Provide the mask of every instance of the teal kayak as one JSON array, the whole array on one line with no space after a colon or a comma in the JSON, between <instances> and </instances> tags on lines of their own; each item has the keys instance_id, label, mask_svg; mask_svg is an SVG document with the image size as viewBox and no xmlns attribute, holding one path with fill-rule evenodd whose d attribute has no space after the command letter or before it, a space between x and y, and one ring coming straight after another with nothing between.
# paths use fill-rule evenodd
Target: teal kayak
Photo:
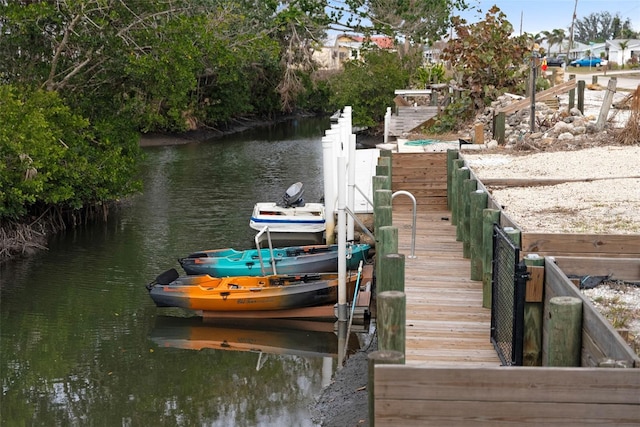
<instances>
[{"instance_id":1,"label":"teal kayak","mask_svg":"<svg viewBox=\"0 0 640 427\"><path fill-rule=\"evenodd\" d=\"M241 251L229 248L196 252L178 260L187 275L194 275L207 274L213 277L244 276L261 276L271 274L288 274L334 272L338 272L338 245L311 245L274 248L272 253L269 248L261 249L253 249ZM367 244L349 244L346 248L346 260L347 270L357 270L360 261L366 261L371 247ZM272 270L275 263L276 272Z\"/></svg>"}]
</instances>

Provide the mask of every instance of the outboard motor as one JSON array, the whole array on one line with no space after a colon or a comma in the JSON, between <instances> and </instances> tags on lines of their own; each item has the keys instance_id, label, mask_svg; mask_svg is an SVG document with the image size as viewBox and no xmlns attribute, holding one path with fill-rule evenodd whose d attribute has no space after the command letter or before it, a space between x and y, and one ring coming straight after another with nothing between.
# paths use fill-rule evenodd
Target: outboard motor
<instances>
[{"instance_id":1,"label":"outboard motor","mask_svg":"<svg viewBox=\"0 0 640 427\"><path fill-rule=\"evenodd\" d=\"M277 203L278 206L287 208L288 207L300 207L305 205L304 200L302 196L304 192L303 184L301 182L297 182L288 188L283 196L281 201Z\"/></svg>"}]
</instances>

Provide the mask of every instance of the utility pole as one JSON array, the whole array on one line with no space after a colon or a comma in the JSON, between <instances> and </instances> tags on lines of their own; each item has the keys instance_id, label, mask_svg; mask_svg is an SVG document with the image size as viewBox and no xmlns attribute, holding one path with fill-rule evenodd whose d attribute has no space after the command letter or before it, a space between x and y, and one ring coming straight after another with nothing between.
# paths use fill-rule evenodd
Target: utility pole
<instances>
[{"instance_id":1,"label":"utility pole","mask_svg":"<svg viewBox=\"0 0 640 427\"><path fill-rule=\"evenodd\" d=\"M567 50L567 61L571 61L570 55L570 51L573 45L574 35L574 26L576 18L576 14L577 10L578 0L575 0L574 10L572 18L572 21L570 29L570 37L569 44Z\"/></svg>"}]
</instances>

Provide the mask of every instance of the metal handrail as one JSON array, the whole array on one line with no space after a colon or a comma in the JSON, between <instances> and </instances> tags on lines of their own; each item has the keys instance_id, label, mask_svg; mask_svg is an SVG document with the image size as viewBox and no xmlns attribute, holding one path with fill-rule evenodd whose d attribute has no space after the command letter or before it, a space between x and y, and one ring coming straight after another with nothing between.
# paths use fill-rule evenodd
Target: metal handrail
<instances>
[{"instance_id":1,"label":"metal handrail","mask_svg":"<svg viewBox=\"0 0 640 427\"><path fill-rule=\"evenodd\" d=\"M371 233L360 219L356 216L354 212L352 212L346 205L344 209L346 213L352 217L353 217L354 221L359 225L362 230L366 234L370 237L372 241L375 241L375 236Z\"/></svg>"},{"instance_id":2,"label":"metal handrail","mask_svg":"<svg viewBox=\"0 0 640 427\"><path fill-rule=\"evenodd\" d=\"M392 200L398 195L405 195L409 196L413 203L413 215L412 236L411 255L409 255L409 258L417 258L415 255L415 250L416 228L417 213L416 210L416 200L414 196L408 191L400 190L392 194Z\"/></svg>"},{"instance_id":3,"label":"metal handrail","mask_svg":"<svg viewBox=\"0 0 640 427\"><path fill-rule=\"evenodd\" d=\"M274 275L277 274L274 254L273 253L273 248L270 233L268 226L265 226L261 231L256 234L255 239L256 246L262 274L263 276L266 275L265 271L264 266L259 239L263 234L267 233L267 238L271 260L272 267Z\"/></svg>"},{"instance_id":4,"label":"metal handrail","mask_svg":"<svg viewBox=\"0 0 640 427\"><path fill-rule=\"evenodd\" d=\"M355 189L363 196L365 200L369 205L373 207L373 203L372 201L368 199L367 195L355 184L354 185Z\"/></svg>"}]
</instances>

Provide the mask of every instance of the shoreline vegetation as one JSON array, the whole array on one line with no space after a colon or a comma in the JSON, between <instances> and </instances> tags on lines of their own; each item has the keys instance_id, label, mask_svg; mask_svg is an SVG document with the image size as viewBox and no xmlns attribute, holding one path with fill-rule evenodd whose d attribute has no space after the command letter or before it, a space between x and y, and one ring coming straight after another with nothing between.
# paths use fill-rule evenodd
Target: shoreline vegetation
<instances>
[{"instance_id":1,"label":"shoreline vegetation","mask_svg":"<svg viewBox=\"0 0 640 427\"><path fill-rule=\"evenodd\" d=\"M110 210L117 207L127 200L113 200L103 204L83 208L79 210L57 210L51 207L38 217L27 217L13 221L3 221L0 225L0 263L22 256L28 256L43 250L47 250L47 242L52 235L77 226L95 221L106 221ZM311 114L302 113L294 115L284 115L272 120L264 119L251 119L235 120L234 124L223 129L198 129L175 134L157 132L139 135L139 146L143 148L148 147L178 145L214 139L252 129L271 125L296 118L311 117Z\"/></svg>"}]
</instances>

